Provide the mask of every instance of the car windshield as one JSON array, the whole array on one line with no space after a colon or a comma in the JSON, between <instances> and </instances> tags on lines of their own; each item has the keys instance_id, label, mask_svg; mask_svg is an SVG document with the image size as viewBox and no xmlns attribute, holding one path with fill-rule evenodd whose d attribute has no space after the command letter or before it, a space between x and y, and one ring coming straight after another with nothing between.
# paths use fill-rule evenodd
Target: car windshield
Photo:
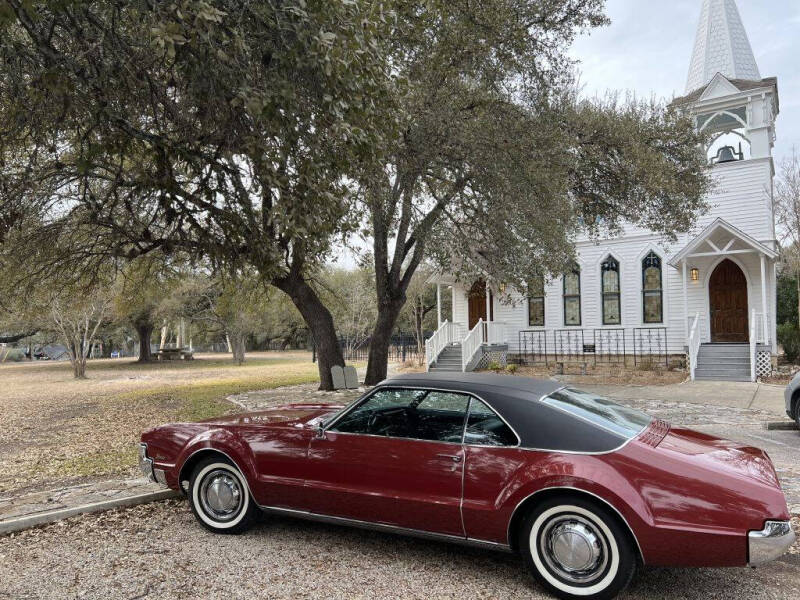
<instances>
[{"instance_id":1,"label":"car windshield","mask_svg":"<svg viewBox=\"0 0 800 600\"><path fill-rule=\"evenodd\" d=\"M629 439L638 435L648 426L652 419L649 415L634 409L622 406L610 400L590 393L568 388L563 388L541 399L544 403L558 408Z\"/></svg>"}]
</instances>

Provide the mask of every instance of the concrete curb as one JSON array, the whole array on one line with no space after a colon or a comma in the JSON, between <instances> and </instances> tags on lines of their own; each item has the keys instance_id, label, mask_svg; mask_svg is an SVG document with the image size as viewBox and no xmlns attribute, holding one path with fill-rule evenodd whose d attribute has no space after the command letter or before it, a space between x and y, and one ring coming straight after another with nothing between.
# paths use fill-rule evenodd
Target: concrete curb
<instances>
[{"instance_id":1,"label":"concrete curb","mask_svg":"<svg viewBox=\"0 0 800 600\"><path fill-rule=\"evenodd\" d=\"M126 507L173 498L181 496L180 492L170 489L156 491L83 505L32 514L21 517L0 521L0 536L47 524L53 523L76 515L100 512L116 508Z\"/></svg>"}]
</instances>

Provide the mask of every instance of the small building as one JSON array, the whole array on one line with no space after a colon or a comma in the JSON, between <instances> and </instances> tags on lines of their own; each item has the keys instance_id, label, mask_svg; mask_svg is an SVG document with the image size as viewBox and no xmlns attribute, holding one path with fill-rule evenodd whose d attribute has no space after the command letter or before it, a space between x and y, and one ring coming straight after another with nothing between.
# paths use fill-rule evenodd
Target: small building
<instances>
[{"instance_id":1,"label":"small building","mask_svg":"<svg viewBox=\"0 0 800 600\"><path fill-rule=\"evenodd\" d=\"M445 289L452 293L453 322L441 323L439 330L427 343L429 367L470 370L490 356L510 354L530 363L564 360L591 361L662 361L667 364L671 357L685 357L693 379L751 380L769 371L775 351L776 261L778 254L772 200L774 169L772 153L779 105L777 82L775 77L762 78L734 0L704 0L685 93L674 101L690 108L699 128L712 134L707 152L715 185L708 200L710 211L699 218L693 230L671 243L652 232L629 225L619 238L595 240L587 237L577 240L577 262L569 272L553 280L531 286L537 291L528 297L493 281L478 281L465 285L444 274L433 278L440 298Z\"/></svg>"}]
</instances>

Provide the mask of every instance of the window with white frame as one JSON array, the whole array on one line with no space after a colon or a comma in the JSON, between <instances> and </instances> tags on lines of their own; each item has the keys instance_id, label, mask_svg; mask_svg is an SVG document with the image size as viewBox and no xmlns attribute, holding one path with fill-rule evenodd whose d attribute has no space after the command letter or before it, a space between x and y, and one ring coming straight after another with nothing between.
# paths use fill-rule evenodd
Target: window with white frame
<instances>
[{"instance_id":1,"label":"window with white frame","mask_svg":"<svg viewBox=\"0 0 800 600\"><path fill-rule=\"evenodd\" d=\"M570 271L565 274L563 278L563 289L564 323L565 326L581 326L581 299L580 276L580 268L576 263Z\"/></svg>"},{"instance_id":2,"label":"window with white frame","mask_svg":"<svg viewBox=\"0 0 800 600\"><path fill-rule=\"evenodd\" d=\"M603 262L601 266L602 304L602 319L603 325L621 325L620 279L620 272L619 263L613 256L609 255Z\"/></svg>"},{"instance_id":3,"label":"window with white frame","mask_svg":"<svg viewBox=\"0 0 800 600\"><path fill-rule=\"evenodd\" d=\"M528 281L528 314L529 326L534 327L543 327L545 324L545 297L544 278L538 276Z\"/></svg>"},{"instance_id":4,"label":"window with white frame","mask_svg":"<svg viewBox=\"0 0 800 600\"><path fill-rule=\"evenodd\" d=\"M655 252L651 251L645 257L642 261L642 286L643 322L647 324L663 323L663 297L662 266L661 259Z\"/></svg>"}]
</instances>

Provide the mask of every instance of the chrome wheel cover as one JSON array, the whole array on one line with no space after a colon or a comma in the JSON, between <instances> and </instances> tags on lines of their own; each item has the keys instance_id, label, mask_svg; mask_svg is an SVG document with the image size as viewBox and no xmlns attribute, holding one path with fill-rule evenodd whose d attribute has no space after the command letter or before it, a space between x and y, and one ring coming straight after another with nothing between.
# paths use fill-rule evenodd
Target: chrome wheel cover
<instances>
[{"instance_id":1,"label":"chrome wheel cover","mask_svg":"<svg viewBox=\"0 0 800 600\"><path fill-rule=\"evenodd\" d=\"M223 522L235 518L241 510L244 497L242 486L238 478L232 472L222 469L215 469L204 476L200 484L199 496L203 511L212 519Z\"/></svg>"},{"instance_id":2,"label":"chrome wheel cover","mask_svg":"<svg viewBox=\"0 0 800 600\"><path fill-rule=\"evenodd\" d=\"M609 553L608 542L598 526L585 517L574 514L562 514L554 517L543 527L539 539L539 552L551 572L566 582L578 585L589 585L604 575L609 561Z\"/></svg>"}]
</instances>

